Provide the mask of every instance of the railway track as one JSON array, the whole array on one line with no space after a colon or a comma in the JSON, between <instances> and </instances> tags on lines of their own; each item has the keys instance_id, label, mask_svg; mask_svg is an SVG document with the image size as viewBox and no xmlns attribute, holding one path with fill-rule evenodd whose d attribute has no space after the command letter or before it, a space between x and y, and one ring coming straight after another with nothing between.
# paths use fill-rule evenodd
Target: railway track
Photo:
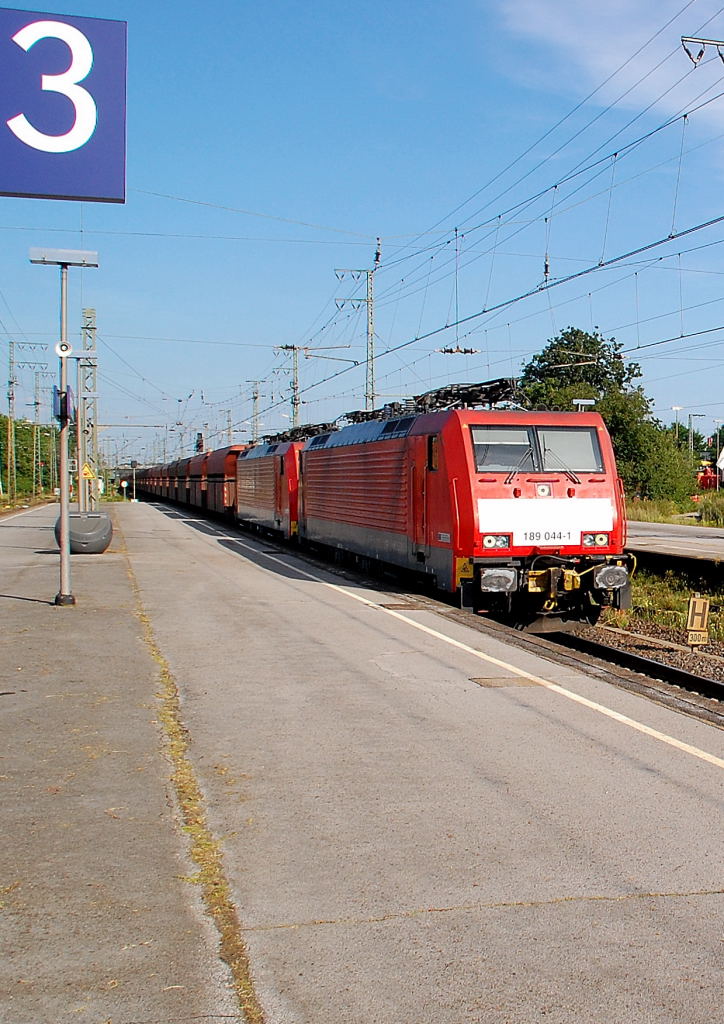
<instances>
[{"instance_id":1,"label":"railway track","mask_svg":"<svg viewBox=\"0 0 724 1024\"><path fill-rule=\"evenodd\" d=\"M643 656L632 651L609 645L597 640L571 633L560 635L560 643L565 647L599 657L640 674L663 681L690 692L721 702L724 714L724 682L695 673L663 661ZM668 649L662 646L662 651Z\"/></svg>"},{"instance_id":2,"label":"railway track","mask_svg":"<svg viewBox=\"0 0 724 1024\"><path fill-rule=\"evenodd\" d=\"M577 632L548 633L543 636L522 633L505 625L489 621L476 622L477 629L505 639L506 643L532 651L548 660L592 674L614 685L638 694L680 712L724 728L724 682L706 675L706 662L701 657L702 670L695 672L665 661L666 652L678 650L676 646L655 642L661 653L661 659L644 656L629 648L617 646L597 637L587 636ZM470 617L467 613L445 610L444 615L469 624ZM648 642L650 638L634 634L627 634L633 643ZM610 630L619 642L621 631ZM604 628L595 630L598 635L608 632Z\"/></svg>"}]
</instances>

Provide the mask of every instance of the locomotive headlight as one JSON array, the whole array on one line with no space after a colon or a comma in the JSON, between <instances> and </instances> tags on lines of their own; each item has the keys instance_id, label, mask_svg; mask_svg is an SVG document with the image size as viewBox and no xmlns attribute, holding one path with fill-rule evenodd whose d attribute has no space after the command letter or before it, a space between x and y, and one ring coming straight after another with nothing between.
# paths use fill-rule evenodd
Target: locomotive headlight
<instances>
[{"instance_id":1,"label":"locomotive headlight","mask_svg":"<svg viewBox=\"0 0 724 1024\"><path fill-rule=\"evenodd\" d=\"M605 533L586 533L582 535L582 543L584 547L606 547L610 545L610 535Z\"/></svg>"},{"instance_id":2,"label":"locomotive headlight","mask_svg":"<svg viewBox=\"0 0 724 1024\"><path fill-rule=\"evenodd\" d=\"M501 535L487 534L483 535L482 542L483 547L487 549L502 548L508 548L510 545L510 535Z\"/></svg>"}]
</instances>

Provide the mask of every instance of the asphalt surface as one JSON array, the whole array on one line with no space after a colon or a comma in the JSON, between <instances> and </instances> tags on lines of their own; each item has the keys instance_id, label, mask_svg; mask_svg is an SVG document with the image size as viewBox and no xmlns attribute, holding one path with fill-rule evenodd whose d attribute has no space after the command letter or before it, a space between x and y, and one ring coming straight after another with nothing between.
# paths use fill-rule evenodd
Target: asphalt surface
<instances>
[{"instance_id":1,"label":"asphalt surface","mask_svg":"<svg viewBox=\"0 0 724 1024\"><path fill-rule=\"evenodd\" d=\"M158 666L144 644L120 534L104 555L73 555L71 561L75 607L56 608L52 602L59 588L58 551L53 535L57 509L49 507L0 520L0 800L3 809L0 851L0 1019L7 1024L127 1024L132 1021L241 1020L227 972L218 955L218 939L188 878L195 870L188 860L157 722Z\"/></svg>"},{"instance_id":2,"label":"asphalt surface","mask_svg":"<svg viewBox=\"0 0 724 1024\"><path fill-rule=\"evenodd\" d=\"M640 522L628 520L628 531L627 550L679 558L716 562L724 561L724 530L720 528L698 526L691 524L667 524Z\"/></svg>"},{"instance_id":3,"label":"asphalt surface","mask_svg":"<svg viewBox=\"0 0 724 1024\"><path fill-rule=\"evenodd\" d=\"M384 593L375 592L182 511L129 503L112 509L117 525L112 549L102 556L72 556L74 609L49 605L58 587L52 511L39 510L0 524L1 712L0 782L5 826L0 863L0 1019L19 1024L239 1019L212 925L195 886L158 721L159 661L149 648L139 610L179 691L191 757L238 913L240 937L248 948L252 980L268 1024L571 1024L710 1024L722 1018L722 781L724 733L522 651Z\"/></svg>"}]
</instances>

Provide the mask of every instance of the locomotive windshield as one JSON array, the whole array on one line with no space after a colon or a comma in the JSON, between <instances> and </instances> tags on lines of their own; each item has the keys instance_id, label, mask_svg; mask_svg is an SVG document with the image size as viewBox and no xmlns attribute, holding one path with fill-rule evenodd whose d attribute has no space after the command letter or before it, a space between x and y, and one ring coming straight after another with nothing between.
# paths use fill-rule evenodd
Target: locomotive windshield
<instances>
[{"instance_id":1,"label":"locomotive windshield","mask_svg":"<svg viewBox=\"0 0 724 1024\"><path fill-rule=\"evenodd\" d=\"M603 472L603 462L596 432L594 428L568 427L500 425L477 425L471 426L476 468L478 472Z\"/></svg>"},{"instance_id":2,"label":"locomotive windshield","mask_svg":"<svg viewBox=\"0 0 724 1024\"><path fill-rule=\"evenodd\" d=\"M477 471L505 472L518 470L528 472L535 470L532 429L526 427L491 425L475 425L470 428L474 446Z\"/></svg>"},{"instance_id":3,"label":"locomotive windshield","mask_svg":"<svg viewBox=\"0 0 724 1024\"><path fill-rule=\"evenodd\" d=\"M571 471L603 473L602 457L595 430L591 428L540 427L537 432L543 457L542 468L546 471L564 468Z\"/></svg>"}]
</instances>

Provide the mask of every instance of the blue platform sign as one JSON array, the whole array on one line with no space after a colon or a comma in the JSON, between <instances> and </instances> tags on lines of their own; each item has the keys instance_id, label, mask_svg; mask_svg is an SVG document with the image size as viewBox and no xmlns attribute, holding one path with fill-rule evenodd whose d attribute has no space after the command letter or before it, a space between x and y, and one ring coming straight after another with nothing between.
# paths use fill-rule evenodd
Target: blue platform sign
<instances>
[{"instance_id":1,"label":"blue platform sign","mask_svg":"<svg viewBox=\"0 0 724 1024\"><path fill-rule=\"evenodd\" d=\"M115 202L125 202L126 96L126 22L0 8L0 195L41 198Z\"/></svg>"}]
</instances>

